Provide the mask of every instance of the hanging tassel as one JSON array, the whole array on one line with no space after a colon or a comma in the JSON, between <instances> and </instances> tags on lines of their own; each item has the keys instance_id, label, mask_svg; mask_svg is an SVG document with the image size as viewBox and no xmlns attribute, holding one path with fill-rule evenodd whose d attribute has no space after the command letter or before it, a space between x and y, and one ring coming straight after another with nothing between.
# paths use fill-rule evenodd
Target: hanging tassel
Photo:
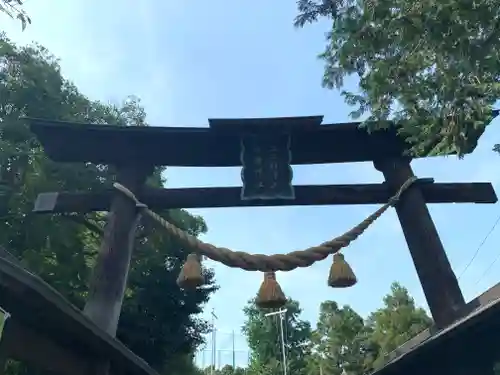
<instances>
[{"instance_id":1,"label":"hanging tassel","mask_svg":"<svg viewBox=\"0 0 500 375\"><path fill-rule=\"evenodd\" d=\"M264 275L264 279L259 289L256 299L256 305L260 308L268 309L269 308L280 308L285 305L287 300L280 286L277 281L275 272L265 272Z\"/></svg>"},{"instance_id":2,"label":"hanging tassel","mask_svg":"<svg viewBox=\"0 0 500 375\"><path fill-rule=\"evenodd\" d=\"M200 286L204 284L205 280L202 274L201 258L198 254L192 253L188 255L186 260L177 279L178 286L184 289L193 289Z\"/></svg>"},{"instance_id":3,"label":"hanging tassel","mask_svg":"<svg viewBox=\"0 0 500 375\"><path fill-rule=\"evenodd\" d=\"M330 269L328 280L328 286L335 288L343 288L352 286L356 284L357 280L355 275L352 269L349 265L345 260L343 255L339 253L335 253L333 257L333 263Z\"/></svg>"}]
</instances>

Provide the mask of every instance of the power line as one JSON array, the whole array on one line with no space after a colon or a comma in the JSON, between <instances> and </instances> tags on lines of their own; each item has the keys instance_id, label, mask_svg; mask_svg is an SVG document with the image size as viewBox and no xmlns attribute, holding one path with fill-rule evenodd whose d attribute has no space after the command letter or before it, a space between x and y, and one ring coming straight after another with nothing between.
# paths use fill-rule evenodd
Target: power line
<instances>
[{"instance_id":1,"label":"power line","mask_svg":"<svg viewBox=\"0 0 500 375\"><path fill-rule=\"evenodd\" d=\"M483 239L470 260L466 266L460 274L458 278L460 281L460 279L470 266L473 262L486 242L497 226L500 221L500 214L487 234ZM476 283L475 285L477 285L487 273L498 259L500 259L500 256L494 260Z\"/></svg>"},{"instance_id":2,"label":"power line","mask_svg":"<svg viewBox=\"0 0 500 375\"><path fill-rule=\"evenodd\" d=\"M245 345L241 341L238 346L236 342L242 340L234 340L237 338L241 339L245 337L245 335L237 334L235 330L227 331L221 330L216 327L215 322L217 317L214 313L212 316L212 332L206 334L205 337L206 341L204 347L198 349L195 356L195 360L198 366L204 368L208 365L212 371L219 369L226 365L230 365L238 367L247 367L249 363L249 356L250 352L245 339ZM226 340L223 339L226 334ZM225 341L227 345L223 345Z\"/></svg>"},{"instance_id":3,"label":"power line","mask_svg":"<svg viewBox=\"0 0 500 375\"><path fill-rule=\"evenodd\" d=\"M495 263L500 259L500 254L498 254L496 258L494 260L484 272L481 276L476 282L474 285L475 286L477 286L482 279L487 275L492 268Z\"/></svg>"}]
</instances>

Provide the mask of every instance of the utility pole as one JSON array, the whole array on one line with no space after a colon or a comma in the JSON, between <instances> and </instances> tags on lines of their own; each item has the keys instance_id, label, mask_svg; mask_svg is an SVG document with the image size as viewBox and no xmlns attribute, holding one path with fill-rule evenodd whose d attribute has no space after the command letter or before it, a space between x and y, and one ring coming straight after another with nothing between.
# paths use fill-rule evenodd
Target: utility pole
<instances>
[{"instance_id":1,"label":"utility pole","mask_svg":"<svg viewBox=\"0 0 500 375\"><path fill-rule=\"evenodd\" d=\"M216 364L217 359L216 352L216 331L215 320L219 318L216 316L215 311L216 310L212 309L211 314L212 320L211 325L212 323L212 358L211 375L214 375L214 372Z\"/></svg>"},{"instance_id":2,"label":"utility pole","mask_svg":"<svg viewBox=\"0 0 500 375\"><path fill-rule=\"evenodd\" d=\"M235 368L235 332L233 329L232 334L232 362L233 372Z\"/></svg>"},{"instance_id":3,"label":"utility pole","mask_svg":"<svg viewBox=\"0 0 500 375\"><path fill-rule=\"evenodd\" d=\"M284 330L284 320L287 309L283 309L275 312L265 314L266 317L275 315L279 315L280 319L280 331L281 343L283 367L283 375L287 375L286 350L285 352Z\"/></svg>"}]
</instances>

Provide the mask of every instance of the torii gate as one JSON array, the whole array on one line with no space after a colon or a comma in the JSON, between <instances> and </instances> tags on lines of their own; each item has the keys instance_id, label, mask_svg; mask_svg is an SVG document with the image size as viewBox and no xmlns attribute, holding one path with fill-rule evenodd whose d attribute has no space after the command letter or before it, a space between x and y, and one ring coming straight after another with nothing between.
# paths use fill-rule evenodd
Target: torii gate
<instances>
[{"instance_id":1,"label":"torii gate","mask_svg":"<svg viewBox=\"0 0 500 375\"><path fill-rule=\"evenodd\" d=\"M410 165L411 160L404 155L407 148L394 129L369 133L359 128L360 123L349 123L322 125L322 116L307 117L209 120L209 128L175 127L123 127L104 125L81 124L35 119L29 119L31 127L51 159L58 162L89 162L116 166L118 170L118 181L129 189L150 209L298 205L384 204L402 184L414 175ZM491 183L434 183L433 178L420 179L405 192L396 209L414 264L435 323L440 328L455 320L456 312L465 305L463 296L427 207L425 203L495 203L497 198ZM137 206L122 194L111 189L90 192L52 192L40 194L35 205L35 212L48 213L110 211L110 216L91 283L91 289L84 313L110 335L115 335L125 288L136 225ZM172 189L151 188L143 184L154 168L154 166L191 166L206 167L243 165L243 189L231 187ZM331 185L325 186L293 186L290 165L308 164L360 162L372 161L376 169L383 173L386 182L379 184ZM113 264L114 275L106 275L107 264Z\"/></svg>"}]
</instances>

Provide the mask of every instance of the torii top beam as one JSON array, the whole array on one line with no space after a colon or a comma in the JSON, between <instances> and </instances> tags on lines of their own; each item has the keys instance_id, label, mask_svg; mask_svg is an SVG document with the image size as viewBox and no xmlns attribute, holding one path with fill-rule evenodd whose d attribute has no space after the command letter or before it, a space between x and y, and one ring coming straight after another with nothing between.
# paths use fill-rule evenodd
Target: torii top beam
<instances>
[{"instance_id":1,"label":"torii top beam","mask_svg":"<svg viewBox=\"0 0 500 375\"><path fill-rule=\"evenodd\" d=\"M360 122L339 123L321 125L322 116L307 117L208 120L211 127L124 127L105 125L73 123L39 119L28 119L32 130L44 147L45 151L52 160L60 162L90 162L102 164L122 165L132 162L151 165L214 167L241 166L240 153L240 137L249 131L284 132L290 134L291 164L309 164L359 162L398 157L403 155L408 146L392 126L386 130L369 133L360 127Z\"/></svg>"}]
</instances>

